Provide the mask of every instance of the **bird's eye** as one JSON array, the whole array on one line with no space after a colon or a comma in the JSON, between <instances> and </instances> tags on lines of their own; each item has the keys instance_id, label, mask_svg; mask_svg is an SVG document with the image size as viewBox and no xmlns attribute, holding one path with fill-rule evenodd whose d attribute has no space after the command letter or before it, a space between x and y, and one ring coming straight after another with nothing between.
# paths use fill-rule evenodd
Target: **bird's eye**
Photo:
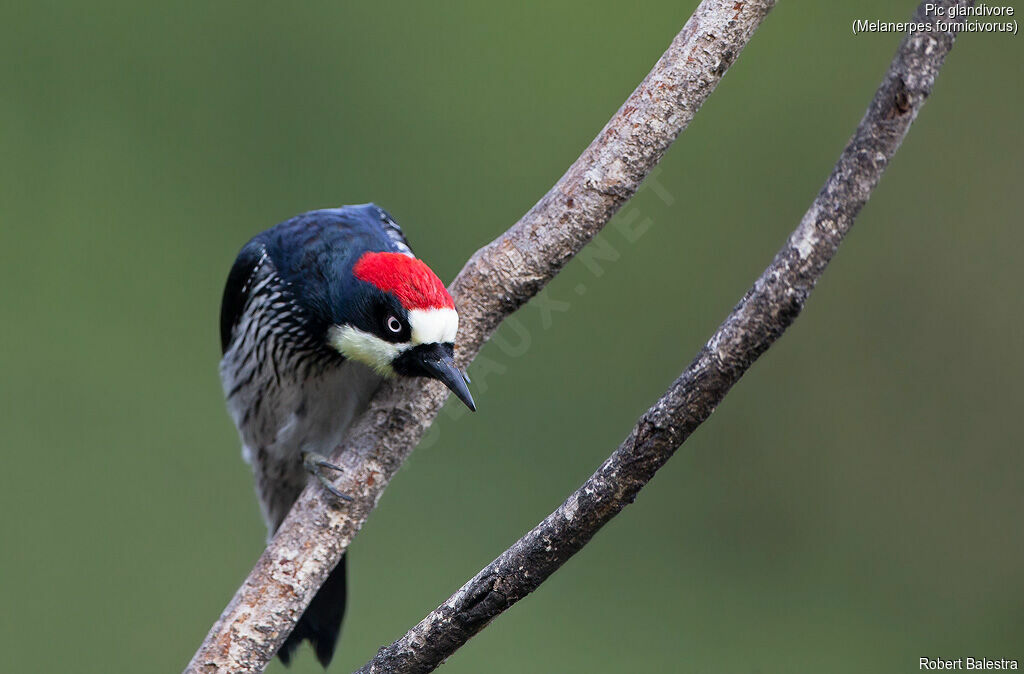
<instances>
[{"instance_id":1,"label":"bird's eye","mask_svg":"<svg viewBox=\"0 0 1024 674\"><path fill-rule=\"evenodd\" d=\"M402 329L402 325L398 318L394 316L388 316L386 321L386 325L389 331L393 333L399 333Z\"/></svg>"}]
</instances>

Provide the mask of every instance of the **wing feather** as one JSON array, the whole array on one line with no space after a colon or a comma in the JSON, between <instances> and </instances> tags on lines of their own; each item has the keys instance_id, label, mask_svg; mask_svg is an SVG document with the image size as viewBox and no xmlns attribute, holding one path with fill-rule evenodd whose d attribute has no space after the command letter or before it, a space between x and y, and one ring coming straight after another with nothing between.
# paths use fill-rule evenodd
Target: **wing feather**
<instances>
[{"instance_id":1,"label":"wing feather","mask_svg":"<svg viewBox=\"0 0 1024 674\"><path fill-rule=\"evenodd\" d=\"M257 241L251 241L241 250L232 267L225 286L221 307L220 326L222 353L226 352L231 343L234 330L238 324L247 301L251 286L251 281L266 257L265 247Z\"/></svg>"}]
</instances>

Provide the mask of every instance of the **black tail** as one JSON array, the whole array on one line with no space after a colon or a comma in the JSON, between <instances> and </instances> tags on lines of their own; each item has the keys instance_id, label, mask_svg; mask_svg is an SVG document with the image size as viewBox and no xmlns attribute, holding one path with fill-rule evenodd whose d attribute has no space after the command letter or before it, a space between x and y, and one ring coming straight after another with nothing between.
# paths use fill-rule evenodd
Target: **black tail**
<instances>
[{"instance_id":1,"label":"black tail","mask_svg":"<svg viewBox=\"0 0 1024 674\"><path fill-rule=\"evenodd\" d=\"M303 640L309 640L320 663L326 669L332 659L340 633L346 602L346 565L344 555L320 589L288 638L276 654L286 666L290 664L292 656Z\"/></svg>"}]
</instances>

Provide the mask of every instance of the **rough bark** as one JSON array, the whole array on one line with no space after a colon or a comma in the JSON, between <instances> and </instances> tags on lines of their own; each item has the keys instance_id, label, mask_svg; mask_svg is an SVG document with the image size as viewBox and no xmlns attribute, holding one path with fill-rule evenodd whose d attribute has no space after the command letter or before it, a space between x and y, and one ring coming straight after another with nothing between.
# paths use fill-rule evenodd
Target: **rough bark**
<instances>
[{"instance_id":1,"label":"rough bark","mask_svg":"<svg viewBox=\"0 0 1024 674\"><path fill-rule=\"evenodd\" d=\"M597 233L636 190L717 85L772 7L776 0L703 0L659 61L566 174L524 217L496 240L473 254L450 288L461 316L456 357L464 367L504 319L536 294ZM374 507L387 484L421 438L449 394L440 384L413 380L387 382L332 459L348 469L334 484L355 500L342 506L325 498L320 487L307 488L189 663L186 672L261 672Z\"/></svg>"},{"instance_id":2,"label":"rough bark","mask_svg":"<svg viewBox=\"0 0 1024 674\"><path fill-rule=\"evenodd\" d=\"M700 424L707 419L735 383L797 317L815 285L877 183L931 91L940 68L954 41L954 33L913 33L904 39L866 114L819 194L782 249L669 390L641 417L627 438L593 475L556 510L479 573L399 640L384 648L358 672L364 674L430 672L492 620L535 589L592 538L597 531L628 504ZM915 15L915 21L925 22L923 3ZM944 7L970 2L934 2Z\"/></svg>"}]
</instances>

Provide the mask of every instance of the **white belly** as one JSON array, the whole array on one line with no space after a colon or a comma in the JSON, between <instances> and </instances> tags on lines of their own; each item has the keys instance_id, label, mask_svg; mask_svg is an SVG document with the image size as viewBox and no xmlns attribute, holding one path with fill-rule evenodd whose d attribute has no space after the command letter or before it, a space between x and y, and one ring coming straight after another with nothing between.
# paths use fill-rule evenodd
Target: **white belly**
<instances>
[{"instance_id":1,"label":"white belly","mask_svg":"<svg viewBox=\"0 0 1024 674\"><path fill-rule=\"evenodd\" d=\"M302 453L309 452L329 455L342 440L355 419L365 410L370 398L382 379L365 366L349 361L318 368L319 372L304 377L303 368L291 368L282 364L275 368L265 361L256 366L256 372L238 365L229 349L221 363L221 376L229 411L239 431L244 459L252 465L261 508L270 533L276 529L305 485L308 475L302 465Z\"/></svg>"}]
</instances>

